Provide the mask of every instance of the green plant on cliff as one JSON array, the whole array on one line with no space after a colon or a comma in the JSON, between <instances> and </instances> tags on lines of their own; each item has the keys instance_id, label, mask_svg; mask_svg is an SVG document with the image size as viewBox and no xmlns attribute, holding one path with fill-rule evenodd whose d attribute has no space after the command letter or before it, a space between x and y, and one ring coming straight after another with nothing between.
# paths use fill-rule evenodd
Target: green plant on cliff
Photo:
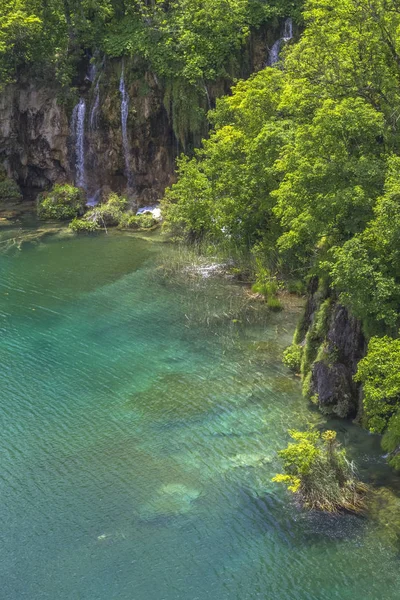
<instances>
[{"instance_id":1,"label":"green plant on cliff","mask_svg":"<svg viewBox=\"0 0 400 600\"><path fill-rule=\"evenodd\" d=\"M303 348L298 344L294 343L286 349L283 354L283 361L286 366L291 370L296 373L300 372L302 358Z\"/></svg>"},{"instance_id":2,"label":"green plant on cliff","mask_svg":"<svg viewBox=\"0 0 400 600\"><path fill-rule=\"evenodd\" d=\"M42 193L38 196L37 203L37 214L40 219L47 220L65 220L72 219L83 214L85 210L86 199L83 191L70 185L65 184L63 185L55 185L51 191Z\"/></svg>"},{"instance_id":3,"label":"green plant on cliff","mask_svg":"<svg viewBox=\"0 0 400 600\"><path fill-rule=\"evenodd\" d=\"M289 443L287 448L278 452L279 456L283 460L284 474L274 476L273 481L285 484L288 488L302 503L306 508L331 512L339 512L343 511L360 512L365 509L365 497L368 487L357 479L354 465L347 459L345 450L341 448L336 438L336 433L332 431L326 431L322 434L313 430L302 432L293 430L289 432L294 442Z\"/></svg>"}]
</instances>

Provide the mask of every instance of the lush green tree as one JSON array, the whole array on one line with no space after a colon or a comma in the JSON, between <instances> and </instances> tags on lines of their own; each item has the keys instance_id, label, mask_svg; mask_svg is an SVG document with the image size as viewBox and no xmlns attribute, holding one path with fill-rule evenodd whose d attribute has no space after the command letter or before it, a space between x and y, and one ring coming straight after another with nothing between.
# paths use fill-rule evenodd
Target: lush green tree
<instances>
[{"instance_id":1,"label":"lush green tree","mask_svg":"<svg viewBox=\"0 0 400 600\"><path fill-rule=\"evenodd\" d=\"M57 184L51 191L41 193L38 197L37 202L37 214L40 220L68 220L84 214L86 201L85 195L82 190L67 184L61 185Z\"/></svg>"},{"instance_id":2,"label":"lush green tree","mask_svg":"<svg viewBox=\"0 0 400 600\"><path fill-rule=\"evenodd\" d=\"M331 270L333 281L341 295L341 299L364 324L367 331L378 332L384 328L396 333L399 323L400 293L400 157L392 156L389 161L384 195L377 199L374 209L374 217L363 232L334 250L335 260Z\"/></svg>"},{"instance_id":3,"label":"lush green tree","mask_svg":"<svg viewBox=\"0 0 400 600\"><path fill-rule=\"evenodd\" d=\"M400 339L393 339L389 337L375 337L370 340L367 355L359 364L356 380L363 384L363 392L364 420L367 427L374 433L383 433L382 447L389 453L389 461L393 467L400 470Z\"/></svg>"}]
</instances>

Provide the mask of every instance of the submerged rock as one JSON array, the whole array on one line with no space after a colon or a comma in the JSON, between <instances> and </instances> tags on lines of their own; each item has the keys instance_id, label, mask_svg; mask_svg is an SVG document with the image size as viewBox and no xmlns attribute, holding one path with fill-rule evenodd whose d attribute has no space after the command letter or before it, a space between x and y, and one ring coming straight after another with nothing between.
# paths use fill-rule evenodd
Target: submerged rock
<instances>
[{"instance_id":1,"label":"submerged rock","mask_svg":"<svg viewBox=\"0 0 400 600\"><path fill-rule=\"evenodd\" d=\"M233 467L239 468L241 467L254 468L259 467L272 462L272 458L260 453L261 454L250 453L252 454L238 454L235 456L230 458Z\"/></svg>"},{"instance_id":2,"label":"submerged rock","mask_svg":"<svg viewBox=\"0 0 400 600\"><path fill-rule=\"evenodd\" d=\"M187 514L191 509L193 504L201 494L200 490L192 488L180 483L170 483L160 487L152 498L140 507L139 512L140 517L147 520L151 520L161 517L169 517Z\"/></svg>"}]
</instances>

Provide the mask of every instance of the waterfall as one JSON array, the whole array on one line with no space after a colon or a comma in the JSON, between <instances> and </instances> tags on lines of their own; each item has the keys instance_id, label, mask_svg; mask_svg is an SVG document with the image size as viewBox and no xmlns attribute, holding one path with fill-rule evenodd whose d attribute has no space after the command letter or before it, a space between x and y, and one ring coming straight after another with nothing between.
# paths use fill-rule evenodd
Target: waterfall
<instances>
[{"instance_id":1,"label":"waterfall","mask_svg":"<svg viewBox=\"0 0 400 600\"><path fill-rule=\"evenodd\" d=\"M85 135L85 121L86 105L84 99L81 98L78 104L74 107L72 117L72 129L74 134L75 144L75 158L76 180L77 187L86 188L85 158L85 151L84 147Z\"/></svg>"},{"instance_id":2,"label":"waterfall","mask_svg":"<svg viewBox=\"0 0 400 600\"><path fill-rule=\"evenodd\" d=\"M284 24L282 37L275 42L270 50L268 59L267 66L272 66L278 62L281 49L282 45L290 41L293 37L293 22L292 18L287 18Z\"/></svg>"},{"instance_id":3,"label":"waterfall","mask_svg":"<svg viewBox=\"0 0 400 600\"><path fill-rule=\"evenodd\" d=\"M121 120L122 134L123 148L125 163L125 172L127 179L127 186L130 191L133 187L133 176L130 169L130 150L127 126L129 111L129 96L126 90L124 76L124 64L122 64L121 78L120 79L119 90L121 94Z\"/></svg>"},{"instance_id":4,"label":"waterfall","mask_svg":"<svg viewBox=\"0 0 400 600\"><path fill-rule=\"evenodd\" d=\"M293 37L293 22L292 18L287 18L284 25L283 41L286 42L290 41Z\"/></svg>"},{"instance_id":5,"label":"waterfall","mask_svg":"<svg viewBox=\"0 0 400 600\"><path fill-rule=\"evenodd\" d=\"M96 128L97 124L97 115L100 103L100 92L99 87L100 77L99 77L96 84L95 89L95 97L93 105L90 114L89 125L90 123L90 129L93 130Z\"/></svg>"}]
</instances>

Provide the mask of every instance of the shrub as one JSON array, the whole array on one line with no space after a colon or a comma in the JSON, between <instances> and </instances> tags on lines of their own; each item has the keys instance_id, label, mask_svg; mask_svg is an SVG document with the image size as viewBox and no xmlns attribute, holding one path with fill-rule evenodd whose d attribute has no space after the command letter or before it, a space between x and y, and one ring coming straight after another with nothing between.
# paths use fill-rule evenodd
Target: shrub
<instances>
[{"instance_id":1,"label":"shrub","mask_svg":"<svg viewBox=\"0 0 400 600\"><path fill-rule=\"evenodd\" d=\"M283 361L286 366L291 370L299 374L301 363L303 349L299 344L293 344L284 351L283 356Z\"/></svg>"},{"instance_id":2,"label":"shrub","mask_svg":"<svg viewBox=\"0 0 400 600\"><path fill-rule=\"evenodd\" d=\"M121 229L131 229L135 230L142 229L149 229L158 223L151 214L145 214L137 215L130 213L124 213L120 219L118 227Z\"/></svg>"},{"instance_id":3,"label":"shrub","mask_svg":"<svg viewBox=\"0 0 400 600\"><path fill-rule=\"evenodd\" d=\"M5 202L14 203L22 201L22 195L19 187L17 183L13 180L9 178L5 177L0 181L0 203L7 203Z\"/></svg>"},{"instance_id":4,"label":"shrub","mask_svg":"<svg viewBox=\"0 0 400 600\"><path fill-rule=\"evenodd\" d=\"M72 222L70 223L69 228L73 231L77 233L84 232L92 233L98 231L100 228L96 222L85 219L74 218Z\"/></svg>"},{"instance_id":5,"label":"shrub","mask_svg":"<svg viewBox=\"0 0 400 600\"><path fill-rule=\"evenodd\" d=\"M284 483L292 493L294 493L306 508L332 512L348 511L357 513L365 510L365 496L368 489L366 485L357 480L354 464L347 460L345 450L340 447L334 431L327 431L321 434L313 430L303 432L291 430L290 435L295 443L289 443L288 447L278 453L283 462L284 474L280 474L274 477L273 481Z\"/></svg>"},{"instance_id":6,"label":"shrub","mask_svg":"<svg viewBox=\"0 0 400 600\"><path fill-rule=\"evenodd\" d=\"M84 214L86 201L83 191L70 185L66 184L64 185L55 185L53 189L49 192L43 192L38 196L37 205L37 214L40 219L63 220L71 219Z\"/></svg>"}]
</instances>

